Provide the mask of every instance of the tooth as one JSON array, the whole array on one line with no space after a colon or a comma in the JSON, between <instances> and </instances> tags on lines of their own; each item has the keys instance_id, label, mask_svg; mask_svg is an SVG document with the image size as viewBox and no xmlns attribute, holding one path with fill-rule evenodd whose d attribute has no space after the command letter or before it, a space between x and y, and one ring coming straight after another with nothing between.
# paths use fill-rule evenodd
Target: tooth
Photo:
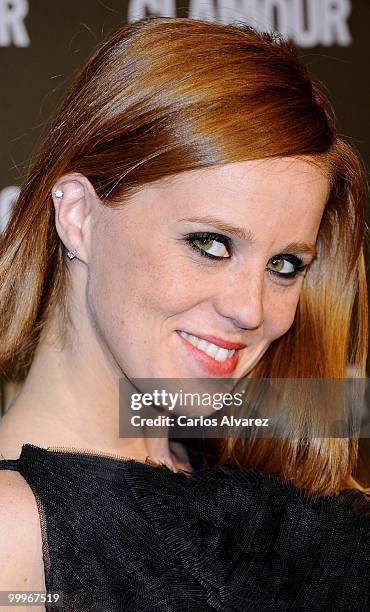
<instances>
[{"instance_id":1,"label":"tooth","mask_svg":"<svg viewBox=\"0 0 370 612\"><path fill-rule=\"evenodd\" d=\"M205 346L205 351L209 356L214 357L219 347L218 347L215 345L208 342L206 348Z\"/></svg>"},{"instance_id":2,"label":"tooth","mask_svg":"<svg viewBox=\"0 0 370 612\"><path fill-rule=\"evenodd\" d=\"M198 349L199 347L199 345L201 341L199 338L195 337L192 337L195 339L190 341L197 347Z\"/></svg>"},{"instance_id":3,"label":"tooth","mask_svg":"<svg viewBox=\"0 0 370 612\"><path fill-rule=\"evenodd\" d=\"M203 339L197 337L186 332L180 331L180 335L186 339L192 344L204 352L218 361L222 362L230 358L234 353L236 349L229 350L218 346Z\"/></svg>"},{"instance_id":4,"label":"tooth","mask_svg":"<svg viewBox=\"0 0 370 612\"><path fill-rule=\"evenodd\" d=\"M201 339L198 343L198 348L204 351L205 351L205 349L208 343L203 339Z\"/></svg>"},{"instance_id":5,"label":"tooth","mask_svg":"<svg viewBox=\"0 0 370 612\"><path fill-rule=\"evenodd\" d=\"M218 361L225 361L228 357L228 352L230 352L226 349L221 347L219 347L214 356L214 360L215 359Z\"/></svg>"}]
</instances>

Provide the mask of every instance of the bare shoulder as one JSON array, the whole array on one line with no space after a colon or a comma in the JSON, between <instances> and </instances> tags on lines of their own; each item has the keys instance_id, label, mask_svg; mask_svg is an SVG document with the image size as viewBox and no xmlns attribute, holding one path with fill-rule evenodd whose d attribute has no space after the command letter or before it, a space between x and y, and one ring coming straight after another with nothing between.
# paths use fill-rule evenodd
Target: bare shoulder
<instances>
[{"instance_id":1,"label":"bare shoulder","mask_svg":"<svg viewBox=\"0 0 370 612\"><path fill-rule=\"evenodd\" d=\"M40 520L35 497L30 487L20 473L12 470L0 470L0 590L45 590L44 571ZM39 607L32 607L33 611L46 609Z\"/></svg>"}]
</instances>

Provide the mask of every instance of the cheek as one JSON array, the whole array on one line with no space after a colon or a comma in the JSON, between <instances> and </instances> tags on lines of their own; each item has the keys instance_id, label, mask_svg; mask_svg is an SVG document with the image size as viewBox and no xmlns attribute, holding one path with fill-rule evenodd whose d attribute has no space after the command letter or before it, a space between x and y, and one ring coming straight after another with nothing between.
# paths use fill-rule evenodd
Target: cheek
<instances>
[{"instance_id":1,"label":"cheek","mask_svg":"<svg viewBox=\"0 0 370 612\"><path fill-rule=\"evenodd\" d=\"M265 311L264 324L265 334L268 338L271 341L278 338L288 331L293 323L299 299L300 288L296 288L282 289L281 293L275 292L271 295L265 304Z\"/></svg>"},{"instance_id":2,"label":"cheek","mask_svg":"<svg viewBox=\"0 0 370 612\"><path fill-rule=\"evenodd\" d=\"M118 240L116 235L102 236L96 242L97 247L92 255L89 266L88 299L90 309L103 330L126 335L135 324L137 334L149 324L153 325L192 306L196 301L197 292L195 288L199 283L199 277L194 277L194 265L175 248L169 248L168 241L166 245L157 239L154 243L151 237L144 238L144 234L133 231L125 235L123 239Z\"/></svg>"},{"instance_id":3,"label":"cheek","mask_svg":"<svg viewBox=\"0 0 370 612\"><path fill-rule=\"evenodd\" d=\"M149 262L144 266L138 266L135 275L135 283L131 295L132 302L141 314L140 317L152 317L159 313L163 319L181 313L195 306L200 299L199 285L191 272L187 273L187 268L181 258L174 257L166 263L158 260L155 266L149 266Z\"/></svg>"},{"instance_id":4,"label":"cheek","mask_svg":"<svg viewBox=\"0 0 370 612\"><path fill-rule=\"evenodd\" d=\"M125 244L125 240L119 240L117 236L111 232L100 232L93 240L94 247L90 255L87 285L87 305L94 324L105 335L110 336L122 328L126 319L127 303L134 289L134 284L132 278L134 272L129 263L129 248Z\"/></svg>"}]
</instances>

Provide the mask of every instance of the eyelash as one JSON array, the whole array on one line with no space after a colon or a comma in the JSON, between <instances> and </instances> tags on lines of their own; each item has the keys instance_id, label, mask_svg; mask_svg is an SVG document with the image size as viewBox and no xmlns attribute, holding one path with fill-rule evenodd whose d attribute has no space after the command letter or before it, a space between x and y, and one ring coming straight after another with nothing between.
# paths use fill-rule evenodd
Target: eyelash
<instances>
[{"instance_id":1,"label":"eyelash","mask_svg":"<svg viewBox=\"0 0 370 612\"><path fill-rule=\"evenodd\" d=\"M187 242L192 249L202 256L210 259L219 261L224 259L228 259L233 255L233 244L231 239L225 235L209 232L194 232L185 235L183 239ZM286 279L293 279L303 272L308 265L303 263L302 259L291 254L279 253L270 259L280 258L284 259L295 266L295 271L288 273L281 273L271 270L266 270L275 277ZM229 258L219 257L208 253L204 250L198 247L195 243L196 240L201 240L206 239L210 241L214 240L225 245L230 255Z\"/></svg>"}]
</instances>

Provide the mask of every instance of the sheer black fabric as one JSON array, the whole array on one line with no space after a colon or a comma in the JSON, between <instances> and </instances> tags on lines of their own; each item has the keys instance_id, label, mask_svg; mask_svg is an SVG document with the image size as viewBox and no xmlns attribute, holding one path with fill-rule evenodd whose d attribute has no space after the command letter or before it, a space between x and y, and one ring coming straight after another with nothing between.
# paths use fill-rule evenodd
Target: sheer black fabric
<instances>
[{"instance_id":1,"label":"sheer black fabric","mask_svg":"<svg viewBox=\"0 0 370 612\"><path fill-rule=\"evenodd\" d=\"M46 610L73 612L245 612L326 611L365 612L370 610L370 500L360 492L348 490L335 497L320 497L308 500L301 490L278 478L257 471L215 466L201 469L192 462L194 472L173 472L166 466L90 454L48 450L26 443L18 460L0 460L0 469L17 469L30 485L38 505L42 532L46 587L48 591L63 591L63 608L47 604Z\"/></svg>"}]
</instances>

